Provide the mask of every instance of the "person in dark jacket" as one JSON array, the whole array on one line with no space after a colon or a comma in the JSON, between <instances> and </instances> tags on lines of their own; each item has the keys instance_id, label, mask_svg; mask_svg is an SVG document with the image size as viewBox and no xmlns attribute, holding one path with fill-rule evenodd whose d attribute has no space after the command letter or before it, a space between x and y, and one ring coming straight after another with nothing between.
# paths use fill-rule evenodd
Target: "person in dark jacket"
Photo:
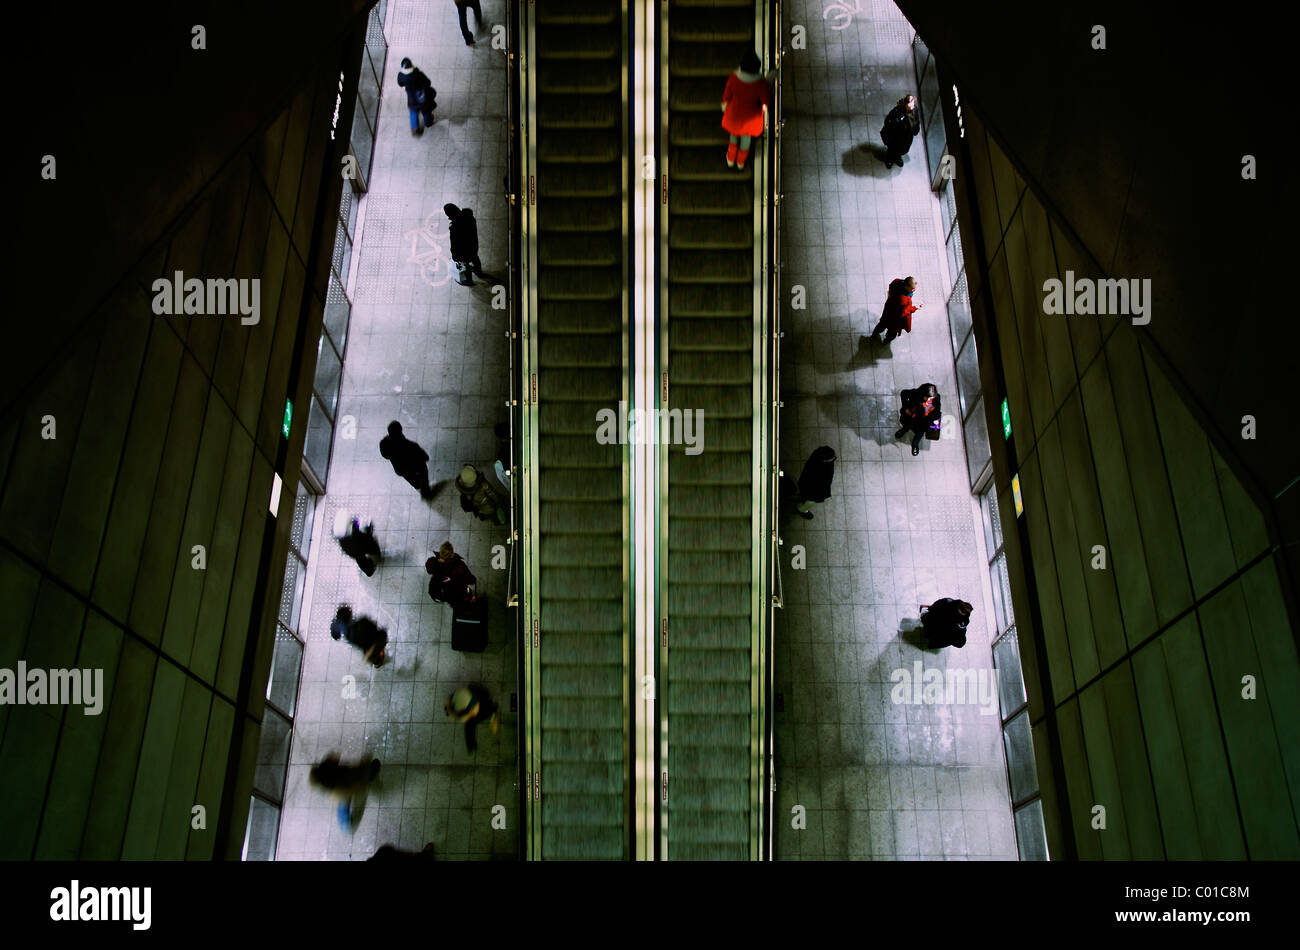
<instances>
[{"instance_id":1,"label":"person in dark jacket","mask_svg":"<svg viewBox=\"0 0 1300 950\"><path fill-rule=\"evenodd\" d=\"M970 603L950 598L943 598L932 603L921 618L930 648L935 649L946 646L963 647L966 643L966 632L973 608Z\"/></svg>"},{"instance_id":2,"label":"person in dark jacket","mask_svg":"<svg viewBox=\"0 0 1300 950\"><path fill-rule=\"evenodd\" d=\"M486 688L476 684L456 689L444 706L446 714L456 722L466 724L466 748L472 755L476 750L476 725L487 720L490 724L491 731L495 734L499 731L499 709Z\"/></svg>"},{"instance_id":3,"label":"person in dark jacket","mask_svg":"<svg viewBox=\"0 0 1300 950\"><path fill-rule=\"evenodd\" d=\"M433 490L429 482L428 463L429 457L418 444L404 437L400 423L395 420L388 425L388 434L379 444L381 456L390 461L396 474L408 481L412 486L417 488L426 500L431 497Z\"/></svg>"},{"instance_id":4,"label":"person in dark jacket","mask_svg":"<svg viewBox=\"0 0 1300 950\"><path fill-rule=\"evenodd\" d=\"M468 29L467 10L472 9L475 13L477 29L481 31L483 27L483 17L480 5L480 0L453 0L458 10L459 24L464 39L467 46L475 46L474 34Z\"/></svg>"},{"instance_id":5,"label":"person in dark jacket","mask_svg":"<svg viewBox=\"0 0 1300 950\"><path fill-rule=\"evenodd\" d=\"M309 773L310 783L333 793L338 801L338 820L344 829L350 831L355 827L358 812L354 807L356 798L369 782L375 778L381 766L379 758L354 765L342 765L338 753L331 753L312 767Z\"/></svg>"},{"instance_id":6,"label":"person in dark jacket","mask_svg":"<svg viewBox=\"0 0 1300 950\"><path fill-rule=\"evenodd\" d=\"M355 561L366 576L373 576L376 570L376 562L381 556L380 548L374 537L372 524L368 523L363 528L348 509L340 509L335 519L332 532L344 554Z\"/></svg>"},{"instance_id":7,"label":"person in dark jacket","mask_svg":"<svg viewBox=\"0 0 1300 950\"><path fill-rule=\"evenodd\" d=\"M354 617L349 605L341 605L336 612L336 616L330 627L331 637L335 640L344 639L362 651L365 660L378 668L382 666L386 656L387 632L366 616Z\"/></svg>"},{"instance_id":8,"label":"person in dark jacket","mask_svg":"<svg viewBox=\"0 0 1300 950\"><path fill-rule=\"evenodd\" d=\"M459 282L462 286L473 286L473 274L484 279L484 275L478 253L479 247L476 220L471 209L461 209L449 203L444 206L444 211L449 220L449 235L452 260L458 264Z\"/></svg>"},{"instance_id":9,"label":"person in dark jacket","mask_svg":"<svg viewBox=\"0 0 1300 950\"><path fill-rule=\"evenodd\" d=\"M900 429L895 434L896 439L901 438L909 431L913 433L912 448L912 456L919 455L919 442L932 429L937 431L941 421L941 400L936 386L932 383L927 383L913 390L904 390L901 394L902 405L899 415Z\"/></svg>"},{"instance_id":10,"label":"person in dark jacket","mask_svg":"<svg viewBox=\"0 0 1300 950\"><path fill-rule=\"evenodd\" d=\"M423 116L425 129L433 124L436 105L436 92L427 76L412 64L410 58L403 58L397 77L398 86L405 88L412 135L423 135L423 129L420 125L420 117Z\"/></svg>"},{"instance_id":11,"label":"person in dark jacket","mask_svg":"<svg viewBox=\"0 0 1300 950\"><path fill-rule=\"evenodd\" d=\"M829 498L834 474L835 451L830 446L821 446L812 453L805 464L798 481L799 499L796 509L803 518L810 520L814 517L810 509L812 502L822 503Z\"/></svg>"},{"instance_id":12,"label":"person in dark jacket","mask_svg":"<svg viewBox=\"0 0 1300 950\"><path fill-rule=\"evenodd\" d=\"M919 130L920 120L916 97L908 94L900 99L887 115L880 133L887 150L884 160L887 167L891 167L896 164L902 167L903 157L909 151L913 139Z\"/></svg>"},{"instance_id":13,"label":"person in dark jacket","mask_svg":"<svg viewBox=\"0 0 1300 950\"><path fill-rule=\"evenodd\" d=\"M871 342L878 344L887 344L903 332L911 333L912 313L922 308L923 304L913 304L913 297L918 283L913 276L892 280L888 289L887 300L880 319L870 335ZM879 339L882 330L887 331L884 340Z\"/></svg>"},{"instance_id":14,"label":"person in dark jacket","mask_svg":"<svg viewBox=\"0 0 1300 950\"><path fill-rule=\"evenodd\" d=\"M429 594L435 602L447 603L454 607L471 597L476 580L459 554L455 553L452 545L449 541L442 544L436 557L429 558L425 565L427 573L431 575L429 586Z\"/></svg>"}]
</instances>

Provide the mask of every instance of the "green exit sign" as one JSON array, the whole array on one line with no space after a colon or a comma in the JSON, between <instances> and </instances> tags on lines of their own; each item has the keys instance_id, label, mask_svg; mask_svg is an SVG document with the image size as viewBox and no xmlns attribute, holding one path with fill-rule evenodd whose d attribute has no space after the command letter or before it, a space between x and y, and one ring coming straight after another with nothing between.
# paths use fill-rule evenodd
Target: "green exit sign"
<instances>
[{"instance_id":1,"label":"green exit sign","mask_svg":"<svg viewBox=\"0 0 1300 950\"><path fill-rule=\"evenodd\" d=\"M1004 438L1009 439L1011 435L1012 429L1008 401L1004 398L1001 404L1001 413L1004 432Z\"/></svg>"},{"instance_id":2,"label":"green exit sign","mask_svg":"<svg viewBox=\"0 0 1300 950\"><path fill-rule=\"evenodd\" d=\"M286 439L289 437L293 412L293 407L291 401L286 400L282 428L283 435ZM1004 415L1005 413L1005 402L1004 404Z\"/></svg>"}]
</instances>

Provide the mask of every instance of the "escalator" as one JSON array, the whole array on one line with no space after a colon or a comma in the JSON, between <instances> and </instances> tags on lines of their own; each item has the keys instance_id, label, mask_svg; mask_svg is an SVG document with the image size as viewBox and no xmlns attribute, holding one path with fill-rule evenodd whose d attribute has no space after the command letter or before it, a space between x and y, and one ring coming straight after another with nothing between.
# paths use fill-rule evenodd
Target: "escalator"
<instances>
[{"instance_id":1,"label":"escalator","mask_svg":"<svg viewBox=\"0 0 1300 950\"><path fill-rule=\"evenodd\" d=\"M660 96L667 115L668 206L666 261L666 347L669 409L702 412L703 452L689 455L680 443L666 447L666 587L667 651L659 669L667 677L660 714L666 718L666 800L660 803L668 858L746 860L759 856L759 753L761 677L755 631L761 625L755 552L758 548L755 437L761 345L757 333L755 168L763 161L765 139L756 139L744 172L727 167L719 104L726 81L746 50L756 50L754 0L670 0L665 37L667 72Z\"/></svg>"},{"instance_id":2,"label":"escalator","mask_svg":"<svg viewBox=\"0 0 1300 950\"><path fill-rule=\"evenodd\" d=\"M621 0L568 0L527 6L522 14L529 27L529 79L534 97L528 199L534 232L532 329L536 455L535 546L537 565L533 598L539 605L535 644L537 745L533 759L540 774L534 793L539 838L532 855L545 859L627 859L629 844L627 698L626 469L622 444L597 445L597 412L627 399L626 291L625 52L625 16Z\"/></svg>"}]
</instances>

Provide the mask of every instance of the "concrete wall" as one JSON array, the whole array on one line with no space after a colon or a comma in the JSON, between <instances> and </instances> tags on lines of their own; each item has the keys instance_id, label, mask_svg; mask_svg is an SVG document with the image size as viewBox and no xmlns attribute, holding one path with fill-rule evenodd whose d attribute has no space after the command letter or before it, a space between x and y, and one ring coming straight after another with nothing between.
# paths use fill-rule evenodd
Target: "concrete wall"
<instances>
[{"instance_id":1,"label":"concrete wall","mask_svg":"<svg viewBox=\"0 0 1300 950\"><path fill-rule=\"evenodd\" d=\"M239 856L306 419L300 414L287 442L280 431L286 396L305 411L311 386L340 181L327 176L348 136L329 137L341 66L359 55L366 3L356 3L228 4L192 18L208 26L209 57L188 47L189 31L167 7L132 8L130 23L104 18L55 54L76 64L94 109L67 112L58 105L79 83L56 76L52 95L28 104L28 146L59 155L57 179L23 188L22 225L33 238L19 253L18 297L32 320L15 322L14 360L0 422L0 598L7 612L0 634L0 667L103 668L104 712L87 717L79 706L0 706L0 795L9 816L0 859L170 859ZM238 316L154 316L151 283L178 270L188 277L260 279L260 321L246 326ZM273 470L285 479L278 520L268 512ZM51 232L78 220L78 243L51 243ZM325 254L313 256L313 230L320 213ZM191 828L191 807L206 806L206 830ZM192 567L194 544L206 549L206 570Z\"/></svg>"},{"instance_id":2,"label":"concrete wall","mask_svg":"<svg viewBox=\"0 0 1300 950\"><path fill-rule=\"evenodd\" d=\"M1072 269L1078 277L1103 277L1060 218L1043 206L963 94L964 161L956 183L1000 507L1051 854L1089 859L1271 859L1300 857L1300 668L1282 589L1284 571L1261 512L1139 336L1146 331L1121 318L1044 315L1043 283ZM1009 444L1003 437L999 404L1005 393L1014 429ZM1010 482L1018 473L1024 514L1017 520ZM1106 830L1093 829L1093 805L1106 807ZM1243 676L1257 681L1257 698L1243 698ZM1095 553L1097 544L1105 548L1105 569Z\"/></svg>"}]
</instances>

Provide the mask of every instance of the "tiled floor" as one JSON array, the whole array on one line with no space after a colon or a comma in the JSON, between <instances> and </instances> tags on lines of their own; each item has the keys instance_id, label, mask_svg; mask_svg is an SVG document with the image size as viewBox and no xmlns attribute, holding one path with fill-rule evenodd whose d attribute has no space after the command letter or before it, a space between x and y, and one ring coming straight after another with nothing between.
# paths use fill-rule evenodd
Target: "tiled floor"
<instances>
[{"instance_id":1,"label":"tiled floor","mask_svg":"<svg viewBox=\"0 0 1300 950\"><path fill-rule=\"evenodd\" d=\"M507 610L504 559L493 569L493 547L505 544L507 529L490 527L463 512L451 483L428 506L378 453L378 444L392 418L429 453L432 479L451 479L469 461L490 477L497 447L492 426L504 419L508 396L506 312L491 308L491 280L470 289L456 285L448 264L445 202L473 208L478 221L483 265L488 274L505 275L505 59L490 47L489 25L472 50L460 38L454 5L396 0L387 11L389 48L370 188L359 213L353 302L333 456L311 561L310 622L278 849L279 859L366 859L383 843L416 850L433 841L438 858L513 857L517 852L517 717L509 711L516 673L514 628ZM450 650L450 608L430 601L423 561L448 539L466 560L490 604L490 644L482 656ZM307 782L309 766L332 750L349 759L378 756L384 764L354 834L339 829L330 797ZM442 707L452 690L471 681L486 684L503 709L500 734L479 727L477 754L467 754L462 727L449 723ZM328 637L329 622L340 602L375 618L389 630L391 661L378 671L363 663L358 650ZM372 579L346 560L328 532L340 505L373 520L385 559ZM396 73L405 55L429 75L438 94L435 125L421 137L413 137ZM503 3L483 2L488 22L500 22ZM494 805L504 805L505 829L493 829ZM356 699L342 698L347 676L355 677ZM347 438L347 416L355 419L355 438Z\"/></svg>"},{"instance_id":2,"label":"tiled floor","mask_svg":"<svg viewBox=\"0 0 1300 950\"><path fill-rule=\"evenodd\" d=\"M919 458L910 455L910 442L894 439L900 390L934 381L946 405L945 426L959 426L953 361L944 303L948 286L936 198L929 188L923 140L916 139L903 169L889 169L858 146L878 142L884 114L904 93L916 91L908 25L891 2L830 3L794 2L787 21L808 25L808 47L785 58L783 285L807 288L807 310L784 310L782 463L794 478L813 449L827 443L838 452L832 496L807 522L792 514L783 519L785 609L777 612L776 687L784 706L776 715L778 859L908 859L1016 858L999 720L973 704L894 704L895 670L966 668L993 677L982 545L960 437L923 443ZM942 596L960 597L976 605L965 649L921 650L907 632L918 625L918 606ZM913 329L886 348L860 344L878 319L890 279L910 275L919 281ZM791 569L794 545L806 547L806 570ZM797 828L795 806L804 806L806 827Z\"/></svg>"}]
</instances>

